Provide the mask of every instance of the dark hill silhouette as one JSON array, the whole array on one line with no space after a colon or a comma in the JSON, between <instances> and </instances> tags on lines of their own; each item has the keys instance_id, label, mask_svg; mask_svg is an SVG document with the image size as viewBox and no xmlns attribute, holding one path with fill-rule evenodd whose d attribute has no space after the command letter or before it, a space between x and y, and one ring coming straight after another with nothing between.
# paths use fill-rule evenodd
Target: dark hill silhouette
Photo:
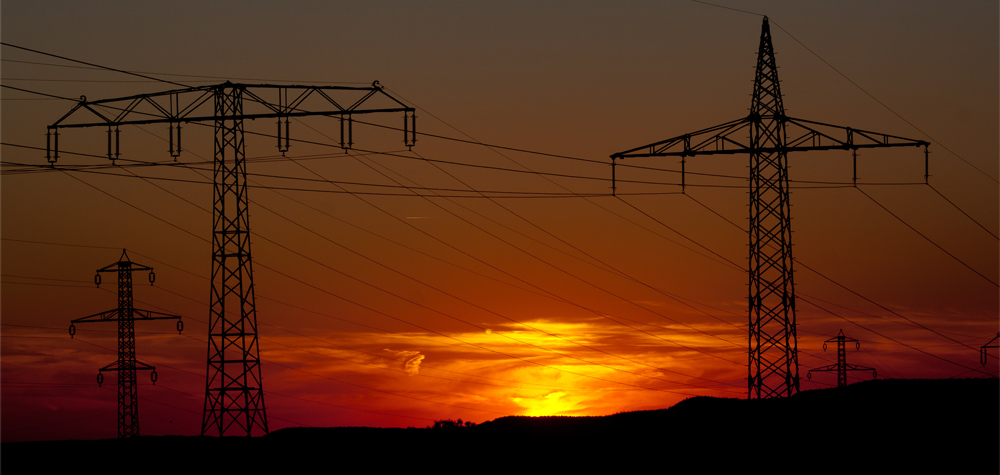
<instances>
[{"instance_id":1,"label":"dark hill silhouette","mask_svg":"<svg viewBox=\"0 0 1000 475\"><path fill-rule=\"evenodd\" d=\"M122 463L127 467L205 471L224 467L252 469L257 473L270 469L297 472L308 470L323 471L409 469L424 467L452 470L493 471L506 468L527 471L610 468L615 469L700 470L743 469L759 465L773 467L765 472L806 472L846 470L865 472L915 470L919 473L1000 473L1000 382L995 379L958 380L875 380L841 388L807 391L788 399L752 400L694 397L667 409L621 413L597 417L504 417L473 426L447 429L287 428L256 439L160 436L121 440L3 443L0 452L3 472L18 473L31 469L76 468L91 464Z\"/></svg>"}]
</instances>

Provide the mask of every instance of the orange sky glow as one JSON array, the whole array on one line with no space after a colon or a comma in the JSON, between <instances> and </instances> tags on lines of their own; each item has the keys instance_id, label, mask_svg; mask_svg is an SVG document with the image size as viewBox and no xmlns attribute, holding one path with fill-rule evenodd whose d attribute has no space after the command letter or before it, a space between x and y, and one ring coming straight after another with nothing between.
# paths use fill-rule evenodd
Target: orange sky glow
<instances>
[{"instance_id":1,"label":"orange sky glow","mask_svg":"<svg viewBox=\"0 0 1000 475\"><path fill-rule=\"evenodd\" d=\"M424 427L444 418L480 422L508 415L595 415L664 408L696 395L743 398L747 391L747 157L689 157L684 195L675 159L629 159L617 169L618 198L610 196L610 154L745 116L749 107L761 16L694 2L524 2L501 5L459 2L293 2L280 10L265 2L143 4L91 9L74 2L2 2L2 42L197 86L225 82L334 85L379 83L418 114L418 141L411 151L402 145L397 115L366 117L354 130L355 150L338 147L339 122L326 116L293 121L291 150L277 153L271 119L246 123L254 276L264 391L270 430L300 426ZM916 149L863 150L858 156L858 189L853 188L850 152L809 152L789 155L802 390L834 387L836 374L805 372L837 361L835 348L821 348L841 330L862 343L848 348L848 362L877 369L879 378L997 377L997 351L981 366L978 349L998 333L1000 125L997 2L938 5L893 1L833 6L721 1L712 3L769 15L788 115L930 141L930 186L924 184L923 152ZM44 168L45 128L71 109L74 103L10 88L89 100L163 91L173 86L2 46L2 131L0 337L0 441L114 438L117 387L113 374L98 388L96 370L117 358L115 325L79 324L74 339L66 332L71 320L116 306L114 276L95 288L92 272L116 261L125 248L133 261L156 268L155 286L136 274L135 307L184 316L182 334L169 321L137 322L137 358L158 368L156 385L140 373L140 420L142 435L199 435L204 402L210 265L212 128L186 125L178 167L167 152L167 129L158 125L123 128L119 166L106 161L105 130L68 129L60 137L60 169ZM428 134L556 155L541 155L437 138ZM855 373L849 382L872 379L869 373Z\"/></svg>"}]
</instances>

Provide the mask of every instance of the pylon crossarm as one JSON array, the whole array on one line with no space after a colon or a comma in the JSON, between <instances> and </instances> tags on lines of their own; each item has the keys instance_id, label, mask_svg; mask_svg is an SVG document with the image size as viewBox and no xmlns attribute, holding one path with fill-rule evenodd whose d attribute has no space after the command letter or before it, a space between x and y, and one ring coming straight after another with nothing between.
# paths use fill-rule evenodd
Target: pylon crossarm
<instances>
[{"instance_id":1,"label":"pylon crossarm","mask_svg":"<svg viewBox=\"0 0 1000 475\"><path fill-rule=\"evenodd\" d=\"M175 319L179 320L183 318L178 315L164 313L160 312L145 310L138 309L134 309L134 320L160 320Z\"/></svg>"},{"instance_id":2,"label":"pylon crossarm","mask_svg":"<svg viewBox=\"0 0 1000 475\"><path fill-rule=\"evenodd\" d=\"M872 371L872 372L876 371L875 368L865 367L855 365L851 364L845 364L845 370L848 371Z\"/></svg>"},{"instance_id":3,"label":"pylon crossarm","mask_svg":"<svg viewBox=\"0 0 1000 475\"><path fill-rule=\"evenodd\" d=\"M119 321L119 309L113 309L72 320L71 319L71 324L80 323L87 323L98 322L115 321Z\"/></svg>"},{"instance_id":4,"label":"pylon crossarm","mask_svg":"<svg viewBox=\"0 0 1000 475\"><path fill-rule=\"evenodd\" d=\"M999 332L996 336L984 345L983 344L982 348L1000 348L1000 334Z\"/></svg>"},{"instance_id":5,"label":"pylon crossarm","mask_svg":"<svg viewBox=\"0 0 1000 475\"><path fill-rule=\"evenodd\" d=\"M116 273L123 269L121 265L125 262L119 262L109 265L97 270L98 273ZM132 262L128 263L131 264L129 268L132 271L152 271L153 268Z\"/></svg>"},{"instance_id":6,"label":"pylon crossarm","mask_svg":"<svg viewBox=\"0 0 1000 475\"><path fill-rule=\"evenodd\" d=\"M740 134L756 120L751 116L610 155L614 159L649 157L747 154L755 152L762 153L831 150L857 150L855 149L913 146L930 146L929 142L892 135L802 119L787 117L776 118L784 124L786 140L783 147L763 147L755 149L744 134Z\"/></svg>"},{"instance_id":7,"label":"pylon crossarm","mask_svg":"<svg viewBox=\"0 0 1000 475\"><path fill-rule=\"evenodd\" d=\"M618 159L644 157L677 156L689 156L711 154L725 154L748 153L750 144L745 143L746 138L741 136L737 140L738 132L742 131L750 125L750 118L742 118L714 126L628 150L611 155L611 159Z\"/></svg>"},{"instance_id":8,"label":"pylon crossarm","mask_svg":"<svg viewBox=\"0 0 1000 475\"><path fill-rule=\"evenodd\" d=\"M153 271L152 267L147 266L131 261L127 255L127 252L124 248L121 256L120 256L119 261L108 265L97 270L98 273L107 272L118 272L122 270L131 271Z\"/></svg>"},{"instance_id":9,"label":"pylon crossarm","mask_svg":"<svg viewBox=\"0 0 1000 475\"><path fill-rule=\"evenodd\" d=\"M930 146L929 142L882 133L869 131L802 119L784 117L785 132L787 138L784 151L847 150L866 148L876 148L910 146Z\"/></svg>"},{"instance_id":10,"label":"pylon crossarm","mask_svg":"<svg viewBox=\"0 0 1000 475\"><path fill-rule=\"evenodd\" d=\"M809 372L834 372L838 371L838 365L836 364L831 364L833 365L829 365L809 370Z\"/></svg>"},{"instance_id":11,"label":"pylon crossarm","mask_svg":"<svg viewBox=\"0 0 1000 475\"><path fill-rule=\"evenodd\" d=\"M120 361L115 361L101 368L99 368L99 372L119 371L120 367Z\"/></svg>"},{"instance_id":12,"label":"pylon crossarm","mask_svg":"<svg viewBox=\"0 0 1000 475\"><path fill-rule=\"evenodd\" d=\"M824 343L837 343L838 341L851 342L859 343L859 340L853 338L847 337L835 337L825 341Z\"/></svg>"},{"instance_id":13,"label":"pylon crossarm","mask_svg":"<svg viewBox=\"0 0 1000 475\"><path fill-rule=\"evenodd\" d=\"M335 116L389 112L415 113L415 109L406 105L386 92L376 81L371 87L319 86L288 86L264 84L238 84L230 83L92 101L87 101L85 96L66 114L47 128L51 130L103 126L138 125L162 123L181 123L214 121L219 119L211 109L213 105L211 99L222 88L241 88L250 102L263 106L264 111L226 116L228 120L310 116L314 115ZM330 95L332 91L363 92L360 98L347 98L352 105L345 107ZM386 107L360 108L374 97L386 98L390 103ZM277 103L263 98L265 93L278 89L279 99ZM85 110L100 120L81 118L79 122L70 122L77 119L81 110ZM297 93L290 102L279 98L289 91ZM320 98L310 109L305 109L308 98ZM115 115L100 111L116 111Z\"/></svg>"},{"instance_id":14,"label":"pylon crossarm","mask_svg":"<svg viewBox=\"0 0 1000 475\"><path fill-rule=\"evenodd\" d=\"M119 321L119 309L113 309L72 320L71 323L86 323L116 321ZM155 320L178 319L182 319L182 316L147 310L133 309L133 320Z\"/></svg>"},{"instance_id":15,"label":"pylon crossarm","mask_svg":"<svg viewBox=\"0 0 1000 475\"><path fill-rule=\"evenodd\" d=\"M981 347L980 352L981 363L984 367L987 363L988 354L987 351L989 349L993 349L1000 348L1000 332L998 332L996 336L988 342Z\"/></svg>"},{"instance_id":16,"label":"pylon crossarm","mask_svg":"<svg viewBox=\"0 0 1000 475\"><path fill-rule=\"evenodd\" d=\"M135 368L121 368L120 362L116 361L105 366L99 369L99 372L128 371L126 370L144 370L155 371L155 367L135 360Z\"/></svg>"}]
</instances>

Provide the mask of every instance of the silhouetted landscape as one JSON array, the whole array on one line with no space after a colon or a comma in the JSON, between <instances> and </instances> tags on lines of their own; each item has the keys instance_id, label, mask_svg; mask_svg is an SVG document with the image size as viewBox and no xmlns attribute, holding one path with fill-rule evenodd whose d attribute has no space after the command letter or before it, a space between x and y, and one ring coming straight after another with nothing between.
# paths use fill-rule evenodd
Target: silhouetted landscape
<instances>
[{"instance_id":1,"label":"silhouetted landscape","mask_svg":"<svg viewBox=\"0 0 1000 475\"><path fill-rule=\"evenodd\" d=\"M178 469L202 471L208 468L265 468L296 473L304 470L337 471L356 469L428 468L449 471L505 468L523 470L613 467L620 469L655 467L663 471L752 467L769 459L793 472L826 470L873 471L917 470L921 473L999 473L1000 461L1000 382L996 379L953 379L945 380L875 380L837 388L801 392L791 398L756 400L693 397L667 409L621 413L598 417L504 417L474 425L443 422L436 428L301 427L277 430L260 438L153 436L125 439L4 443L1 451L3 470L73 468L122 462L135 469Z\"/></svg>"}]
</instances>

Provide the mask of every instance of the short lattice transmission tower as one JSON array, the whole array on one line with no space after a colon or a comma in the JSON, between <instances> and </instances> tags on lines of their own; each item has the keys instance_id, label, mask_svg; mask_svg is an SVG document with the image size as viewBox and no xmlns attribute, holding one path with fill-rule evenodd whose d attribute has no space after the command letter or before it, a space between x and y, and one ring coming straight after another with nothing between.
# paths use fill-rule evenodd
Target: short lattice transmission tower
<instances>
[{"instance_id":1,"label":"short lattice transmission tower","mask_svg":"<svg viewBox=\"0 0 1000 475\"><path fill-rule=\"evenodd\" d=\"M611 155L613 181L617 160L642 157L681 157L681 189L685 186L685 158L696 156L746 154L750 159L749 192L750 196L749 257L749 296L748 397L752 399L790 396L799 391L799 374L798 363L788 166L788 152L823 150L850 150L854 157L854 182L857 183L857 149L909 146L924 147L925 182L928 176L928 142L807 120L788 117L785 113L768 19L764 17L762 25L750 114L732 121Z\"/></svg>"},{"instance_id":2,"label":"short lattice transmission tower","mask_svg":"<svg viewBox=\"0 0 1000 475\"><path fill-rule=\"evenodd\" d=\"M178 332L183 331L183 323L180 316L147 310L135 309L133 303L133 285L132 272L148 271L150 285L156 280L153 268L139 264L130 261L124 248L119 261L97 270L95 277L95 285L100 286L102 273L116 273L118 282L118 308L72 320L69 329L71 338L76 334L76 323L118 322L118 357L116 361L99 369L97 380L100 386L103 382L103 372L116 372L118 377L118 438L136 437L140 435L138 416L137 371L146 370L151 371L151 379L154 385L158 377L154 367L138 361L136 355L134 321L139 320L153 320L176 319Z\"/></svg>"},{"instance_id":3,"label":"short lattice transmission tower","mask_svg":"<svg viewBox=\"0 0 1000 475\"><path fill-rule=\"evenodd\" d=\"M877 378L877 371L873 368L858 366L847 363L846 352L846 342L854 342L856 349L860 349L860 342L855 339L844 336L842 329L837 336L824 342L823 348L826 352L828 343L837 342L837 363L813 369L807 372L807 378L811 380L813 372L837 372L838 380L837 388L847 387L847 371L870 371L873 378Z\"/></svg>"},{"instance_id":4,"label":"short lattice transmission tower","mask_svg":"<svg viewBox=\"0 0 1000 475\"><path fill-rule=\"evenodd\" d=\"M244 120L277 119L277 150L283 154L290 149L290 121L307 115L339 118L340 148L352 149L354 116L381 113L402 113L404 146L412 147L416 143L415 111L390 95L376 81L368 87L277 85L225 83L117 98L89 101L84 97L64 116L48 127L46 157L53 166L59 155L59 130L70 128L102 127L107 129L107 157L113 162L120 157L120 125L168 124L169 154L176 159L181 153L181 123L211 123L214 128L214 157L211 284L206 387L202 429L202 435L255 435L269 433L261 374L250 239L249 206L246 165Z\"/></svg>"}]
</instances>

